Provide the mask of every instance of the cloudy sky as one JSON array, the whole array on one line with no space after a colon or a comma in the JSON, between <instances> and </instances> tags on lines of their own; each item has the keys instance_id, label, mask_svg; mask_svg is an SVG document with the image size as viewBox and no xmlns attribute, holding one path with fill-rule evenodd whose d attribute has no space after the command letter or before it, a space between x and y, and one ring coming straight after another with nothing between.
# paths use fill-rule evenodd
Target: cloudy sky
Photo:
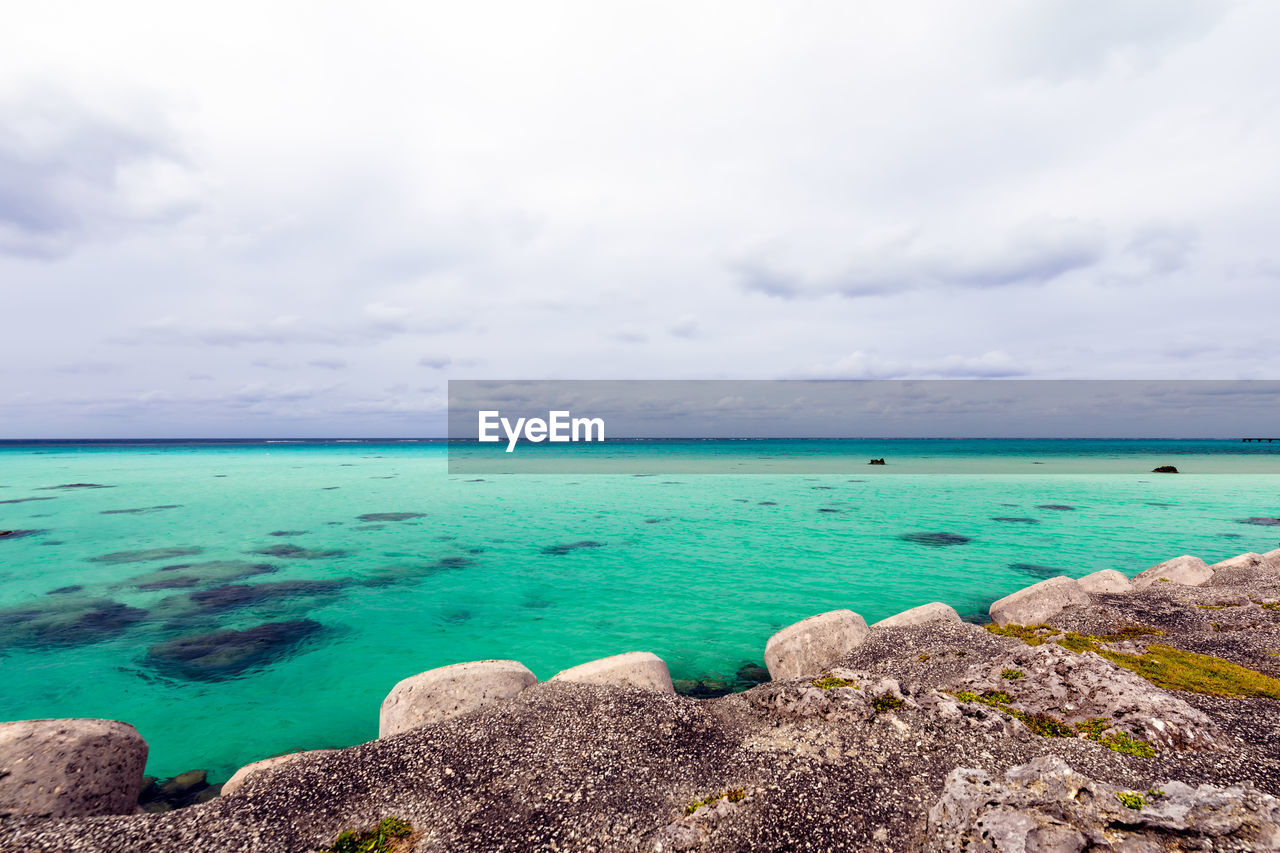
<instances>
[{"instance_id":1,"label":"cloudy sky","mask_svg":"<svg viewBox=\"0 0 1280 853\"><path fill-rule=\"evenodd\" d=\"M0 47L0 437L441 435L448 378L1274 378L1279 376L1280 234L1280 5L1270 0L975 0L971 2L614 2L89 4L5 2Z\"/></svg>"}]
</instances>

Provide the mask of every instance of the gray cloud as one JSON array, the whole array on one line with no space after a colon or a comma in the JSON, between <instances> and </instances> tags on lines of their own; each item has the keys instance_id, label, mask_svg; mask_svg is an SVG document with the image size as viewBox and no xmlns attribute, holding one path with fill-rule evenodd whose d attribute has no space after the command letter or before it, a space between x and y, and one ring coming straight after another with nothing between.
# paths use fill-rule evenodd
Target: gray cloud
<instances>
[{"instance_id":1,"label":"gray cloud","mask_svg":"<svg viewBox=\"0 0 1280 853\"><path fill-rule=\"evenodd\" d=\"M108 236L130 226L171 222L193 213L197 203L186 185L189 167L171 132L153 119L135 115L126 119L104 115L54 89L43 89L0 104L0 122L7 130L0 138L0 252L48 261L67 255L85 240Z\"/></svg>"}]
</instances>

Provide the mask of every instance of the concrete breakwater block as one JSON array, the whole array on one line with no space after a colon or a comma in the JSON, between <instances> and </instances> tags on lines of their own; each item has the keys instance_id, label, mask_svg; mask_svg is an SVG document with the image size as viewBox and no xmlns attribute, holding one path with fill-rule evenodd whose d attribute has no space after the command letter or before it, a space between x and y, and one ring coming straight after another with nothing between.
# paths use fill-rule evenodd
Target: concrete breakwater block
<instances>
[{"instance_id":1,"label":"concrete breakwater block","mask_svg":"<svg viewBox=\"0 0 1280 853\"><path fill-rule=\"evenodd\" d=\"M1183 555L1161 563L1142 572L1133 579L1134 589L1145 589L1157 583L1168 582L1191 586L1199 586L1211 579L1214 572L1202 559L1188 555Z\"/></svg>"},{"instance_id":2,"label":"concrete breakwater block","mask_svg":"<svg viewBox=\"0 0 1280 853\"><path fill-rule=\"evenodd\" d=\"M1112 568L1095 572L1078 579L1080 587L1090 593L1126 593L1132 590L1133 586L1131 581L1122 573Z\"/></svg>"},{"instance_id":3,"label":"concrete breakwater block","mask_svg":"<svg viewBox=\"0 0 1280 853\"><path fill-rule=\"evenodd\" d=\"M1041 623L1073 605L1087 605L1091 603L1090 596L1075 579L1061 576L1042 581L997 600L989 608L991 619L999 625L1012 624L1028 625Z\"/></svg>"},{"instance_id":4,"label":"concrete breakwater block","mask_svg":"<svg viewBox=\"0 0 1280 853\"><path fill-rule=\"evenodd\" d=\"M962 619L956 610L948 605L938 602L932 602L902 612L872 624L872 628L906 627L940 623L961 623Z\"/></svg>"},{"instance_id":5,"label":"concrete breakwater block","mask_svg":"<svg viewBox=\"0 0 1280 853\"><path fill-rule=\"evenodd\" d=\"M535 675L519 662L507 659L461 663L433 669L405 679L395 685L382 703L380 713L379 739L444 720L511 698L537 681Z\"/></svg>"},{"instance_id":6,"label":"concrete breakwater block","mask_svg":"<svg viewBox=\"0 0 1280 853\"><path fill-rule=\"evenodd\" d=\"M629 652L585 663L562 671L553 676L549 681L571 682L602 685L625 686L673 694L675 690L666 664L660 657L648 652Z\"/></svg>"},{"instance_id":7,"label":"concrete breakwater block","mask_svg":"<svg viewBox=\"0 0 1280 853\"><path fill-rule=\"evenodd\" d=\"M861 644L868 637L869 629L863 617L847 609L842 609L819 614L793 624L776 633L768 640L765 650L765 663L773 680L820 674L822 670Z\"/></svg>"},{"instance_id":8,"label":"concrete breakwater block","mask_svg":"<svg viewBox=\"0 0 1280 853\"><path fill-rule=\"evenodd\" d=\"M337 750L322 749L318 750L304 751L271 757L253 762L238 769L222 787L221 796L231 795L244 786L249 777L269 771L305 756L326 754Z\"/></svg>"},{"instance_id":9,"label":"concrete breakwater block","mask_svg":"<svg viewBox=\"0 0 1280 853\"><path fill-rule=\"evenodd\" d=\"M131 724L116 721L93 719L48 719L0 723L0 818L60 818L133 814L137 807L149 745Z\"/></svg>"}]
</instances>

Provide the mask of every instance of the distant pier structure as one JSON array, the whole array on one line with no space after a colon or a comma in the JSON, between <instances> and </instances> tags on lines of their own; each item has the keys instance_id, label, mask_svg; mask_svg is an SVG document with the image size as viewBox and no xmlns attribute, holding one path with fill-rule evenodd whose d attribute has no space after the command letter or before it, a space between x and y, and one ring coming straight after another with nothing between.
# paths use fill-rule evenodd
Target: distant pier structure
<instances>
[{"instance_id":1,"label":"distant pier structure","mask_svg":"<svg viewBox=\"0 0 1280 853\"><path fill-rule=\"evenodd\" d=\"M1242 438L1242 442L1266 442L1270 443L1276 441L1280 441L1280 438L1264 438L1250 437Z\"/></svg>"}]
</instances>

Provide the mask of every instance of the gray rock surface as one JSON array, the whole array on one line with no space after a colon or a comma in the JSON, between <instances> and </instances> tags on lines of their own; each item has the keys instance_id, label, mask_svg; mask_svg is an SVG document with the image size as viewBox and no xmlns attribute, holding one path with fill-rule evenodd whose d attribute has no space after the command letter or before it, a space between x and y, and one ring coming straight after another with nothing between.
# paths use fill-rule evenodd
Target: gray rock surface
<instances>
[{"instance_id":1,"label":"gray rock surface","mask_svg":"<svg viewBox=\"0 0 1280 853\"><path fill-rule=\"evenodd\" d=\"M1051 641L1037 646L1020 645L992 661L974 665L959 686L977 694L998 690L1015 697L1011 707L1029 713L1046 713L1071 725L1099 718L1108 722L1107 733L1119 731L1148 742L1161 749L1191 749L1220 750L1226 748L1227 740L1207 715L1173 693L1161 689L1131 671L1121 668L1092 652L1074 653ZM1002 676L1007 670L1024 673L1013 680Z\"/></svg>"},{"instance_id":2,"label":"gray rock surface","mask_svg":"<svg viewBox=\"0 0 1280 853\"><path fill-rule=\"evenodd\" d=\"M93 719L48 719L0 723L0 819L21 817L56 818L130 814L136 810L148 751L147 744L132 725L116 721Z\"/></svg>"},{"instance_id":3,"label":"gray rock surface","mask_svg":"<svg viewBox=\"0 0 1280 853\"><path fill-rule=\"evenodd\" d=\"M862 616L846 609L819 614L788 626L775 634L767 641L764 658L771 677L775 680L819 673L832 662L847 654L866 639L869 629Z\"/></svg>"},{"instance_id":4,"label":"gray rock surface","mask_svg":"<svg viewBox=\"0 0 1280 853\"><path fill-rule=\"evenodd\" d=\"M1165 781L1141 791L1101 783L1076 772L1058 756L1042 756L997 776L976 768L957 768L948 775L941 800L928 812L928 851L1031 851L1074 853L1090 850L1148 851L1203 849L1207 850L1280 851L1280 800L1247 785L1225 788L1207 785L1192 787L1179 781Z\"/></svg>"},{"instance_id":5,"label":"gray rock surface","mask_svg":"<svg viewBox=\"0 0 1280 853\"><path fill-rule=\"evenodd\" d=\"M1078 579L1078 585L1088 593L1108 593L1112 594L1129 592L1132 588L1132 582L1121 572L1111 569L1105 569L1085 576Z\"/></svg>"},{"instance_id":6,"label":"gray rock surface","mask_svg":"<svg viewBox=\"0 0 1280 853\"><path fill-rule=\"evenodd\" d=\"M667 665L660 657L648 652L630 652L585 663L557 673L550 681L555 681L630 687L667 693L675 692Z\"/></svg>"},{"instance_id":7,"label":"gray rock surface","mask_svg":"<svg viewBox=\"0 0 1280 853\"><path fill-rule=\"evenodd\" d=\"M1086 605L1090 603L1089 595L1076 580L1062 576L1039 582L999 599L990 606L989 612L993 621L1000 625L1010 624L1031 625L1041 623L1061 613L1065 608L1075 605Z\"/></svg>"},{"instance_id":8,"label":"gray rock surface","mask_svg":"<svg viewBox=\"0 0 1280 853\"><path fill-rule=\"evenodd\" d=\"M1198 586L1210 580L1215 572L1200 558L1188 555L1183 555L1161 563L1142 572L1133 579L1134 589L1144 589L1158 583L1168 582L1190 586Z\"/></svg>"},{"instance_id":9,"label":"gray rock surface","mask_svg":"<svg viewBox=\"0 0 1280 853\"><path fill-rule=\"evenodd\" d=\"M870 627L877 628L905 627L937 623L958 623L962 621L957 611L950 606L943 603L933 602L909 609L875 623Z\"/></svg>"},{"instance_id":10,"label":"gray rock surface","mask_svg":"<svg viewBox=\"0 0 1280 853\"><path fill-rule=\"evenodd\" d=\"M381 705L380 713L379 738L388 737L408 730L463 714L494 703L509 699L536 682L534 674L516 660L488 660L461 663L430 670L405 679L395 685Z\"/></svg>"},{"instance_id":11,"label":"gray rock surface","mask_svg":"<svg viewBox=\"0 0 1280 853\"><path fill-rule=\"evenodd\" d=\"M286 754L267 758L251 763L240 768L222 785L221 796L229 796L242 789L251 776L262 776L279 767L307 756L319 755L331 752L334 750L313 750Z\"/></svg>"}]
</instances>

